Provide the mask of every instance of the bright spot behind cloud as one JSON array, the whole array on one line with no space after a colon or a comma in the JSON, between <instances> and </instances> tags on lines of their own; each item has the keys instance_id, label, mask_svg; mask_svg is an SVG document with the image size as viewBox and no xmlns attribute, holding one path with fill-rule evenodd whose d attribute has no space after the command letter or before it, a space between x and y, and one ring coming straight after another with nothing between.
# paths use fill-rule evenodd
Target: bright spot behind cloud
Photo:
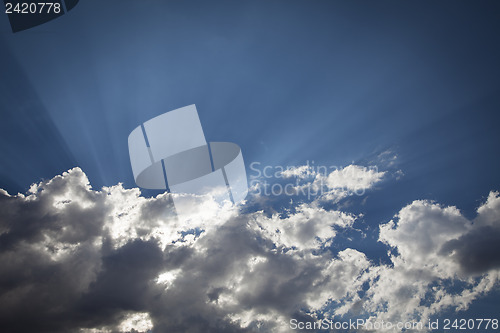
<instances>
[{"instance_id":1,"label":"bright spot behind cloud","mask_svg":"<svg viewBox=\"0 0 500 333\"><path fill-rule=\"evenodd\" d=\"M235 332L258 329L265 332L289 332L288 320L296 317L315 319L319 314L338 319L362 316L387 320L423 320L444 310L465 309L475 300L495 289L499 282L500 196L492 191L472 221L464 217L458 209L419 199L402 208L394 218L380 226L379 242L387 247L389 264L373 262L352 243L333 252L327 249L337 241L337 234L353 230L361 217L344 211L323 208L324 197L298 203L286 214L269 214L257 209L247 212L212 205L209 197L199 199L210 214L182 223L176 219L169 194L148 198L141 197L139 189L125 189L120 185L104 188L100 191L92 190L83 171L76 168L32 187L27 195L10 195L0 190L0 263L2 270L0 281L0 320L7 329L14 327L20 332L88 332L97 331L125 332L154 330L161 332ZM357 166L349 166L355 176L351 178L335 173L326 176L329 182L352 188L372 188L385 174Z\"/></svg>"}]
</instances>

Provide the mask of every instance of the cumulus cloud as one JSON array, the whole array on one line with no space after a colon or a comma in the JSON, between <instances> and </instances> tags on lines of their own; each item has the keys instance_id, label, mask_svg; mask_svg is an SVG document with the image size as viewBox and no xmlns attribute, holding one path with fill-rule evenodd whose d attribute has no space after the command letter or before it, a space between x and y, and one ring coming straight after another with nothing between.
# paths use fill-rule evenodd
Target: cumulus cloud
<instances>
[{"instance_id":1,"label":"cumulus cloud","mask_svg":"<svg viewBox=\"0 0 500 333\"><path fill-rule=\"evenodd\" d=\"M492 243L498 238L500 229L500 198L497 192L491 192L486 203L479 207L477 217L473 220L466 219L456 207L444 207L434 202L418 200L403 208L393 220L380 226L379 240L388 245L393 250L390 255L393 267L385 266L373 267L377 277L368 290L365 307L366 313L376 313L375 318L389 320L418 320L426 322L431 316L444 309L464 310L476 299L495 288L499 282L498 243ZM453 280L458 286L461 282L462 287L453 286ZM381 305L384 304L384 310L379 310Z\"/></svg>"},{"instance_id":2,"label":"cumulus cloud","mask_svg":"<svg viewBox=\"0 0 500 333\"><path fill-rule=\"evenodd\" d=\"M340 170L334 170L325 179L327 186L332 189L335 188L344 188L351 191L356 191L368 189L381 180L385 172L378 172L376 169L358 166L359 165L350 165Z\"/></svg>"},{"instance_id":3,"label":"cumulus cloud","mask_svg":"<svg viewBox=\"0 0 500 333\"><path fill-rule=\"evenodd\" d=\"M374 188L374 186L382 181L387 172L378 170L376 166L369 167L352 164L342 168L334 167L308 165L292 167L274 167L273 172L271 172L264 167L264 172L254 168L251 169L259 171L254 175L251 175L251 185L255 194L267 196L279 196L284 195L294 197L294 196L305 197L309 200L336 202L353 195L363 196L366 191Z\"/></svg>"},{"instance_id":4,"label":"cumulus cloud","mask_svg":"<svg viewBox=\"0 0 500 333\"><path fill-rule=\"evenodd\" d=\"M480 274L491 270L500 268L500 217L498 213L500 210L500 201L498 192L491 192L485 204L478 209L478 216L472 221L472 225L469 232L461 234L460 237L449 240L441 249L440 254L449 256L452 260L460 266L462 272L470 274Z\"/></svg>"},{"instance_id":5,"label":"cumulus cloud","mask_svg":"<svg viewBox=\"0 0 500 333\"><path fill-rule=\"evenodd\" d=\"M497 193L492 192L473 221L466 219L457 208L426 201L416 201L401 210L393 220L380 226L380 240L390 252L391 265L372 263L363 252L347 246L339 251L330 250L338 234L353 228L360 216L325 208L316 201L297 204L291 211L269 214L259 209L243 211L235 207L221 206L209 197L198 197L199 203L188 220L178 221L169 193L150 198L142 198L139 189L124 189L120 184L94 191L82 170L75 168L50 180L33 185L27 194L10 195L0 190L0 267L0 323L3 332L144 332L152 329L159 332L289 332L289 319L314 320L321 315L343 318L358 315L396 320L420 319L451 307L463 309L479 296L490 291L498 282L498 256L489 252L494 250L499 229L500 199ZM383 173L353 166L361 175L352 179L339 174L328 175L331 187L370 188L383 177ZM483 248L470 252L464 250L473 239L477 245L487 231L490 237ZM464 286L451 291L445 281L462 281Z\"/></svg>"}]
</instances>

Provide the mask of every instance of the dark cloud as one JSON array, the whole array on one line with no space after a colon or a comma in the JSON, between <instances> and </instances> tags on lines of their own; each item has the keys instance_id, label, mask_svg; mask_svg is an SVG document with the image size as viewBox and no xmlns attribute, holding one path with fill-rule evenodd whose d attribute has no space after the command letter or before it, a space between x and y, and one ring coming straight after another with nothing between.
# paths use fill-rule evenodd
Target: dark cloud
<instances>
[{"instance_id":1,"label":"dark cloud","mask_svg":"<svg viewBox=\"0 0 500 333\"><path fill-rule=\"evenodd\" d=\"M421 202L414 203L401 210L397 226L391 222L381 229L381 240L397 249L392 267L371 264L363 253L347 248L334 255L324 249L334 238L337 231L350 228L356 219L353 215L326 210L313 203L297 205L287 216L267 215L261 211L241 213L229 210L214 220L210 215L211 204L205 215L195 215L196 219L183 226L172 214L171 201L168 194L146 199L135 189L128 190L118 185L98 191L92 190L84 173L76 168L52 179L33 186L27 195L11 196L0 190L0 211L0 326L5 333L44 332L144 332L153 327L155 332L289 332L289 319L314 320L314 314L328 310L333 317L349 313L379 316L411 316L423 310L414 308L413 298L428 291L430 283L441 278L452 278L437 269L441 264L453 274L452 262L457 262L469 272L481 273L498 267L498 222L497 196L493 195L479 213L477 228L467 229L468 222L457 210ZM427 244L442 248L440 255L423 248ZM419 259L437 264L422 269ZM415 228L435 231L415 234Z\"/></svg>"},{"instance_id":2,"label":"dark cloud","mask_svg":"<svg viewBox=\"0 0 500 333\"><path fill-rule=\"evenodd\" d=\"M128 314L147 313L156 330L168 332L250 332L259 325L254 321L244 322L242 313L248 312L286 316L300 312L307 303L307 294L321 283L324 258L311 256L311 260L303 260L305 253L287 250L289 244L278 243L262 234L263 223L268 218L261 214L254 217L233 215L224 225L199 232L195 243L175 240L182 235L189 236L190 231L176 230L177 225L171 214L168 195L150 199L140 198L135 190L126 190L119 186L102 191L92 191L84 173L76 168L53 179L33 186L27 196L10 196L3 191L0 197L0 207L4 213L0 221L1 241L0 264L3 268L0 280L0 321L5 332L71 332L86 328L93 328L120 331L120 324ZM327 212L321 211L321 215L305 219L296 225L290 223L287 230L295 241L313 244L316 233L304 235L303 230L312 224L319 225L326 222ZM159 241L163 234L152 231L168 224L173 231L170 243ZM158 280L163 272L173 276L164 282ZM262 318L261 322L272 321L267 327L273 327L273 318Z\"/></svg>"},{"instance_id":3,"label":"dark cloud","mask_svg":"<svg viewBox=\"0 0 500 333\"><path fill-rule=\"evenodd\" d=\"M482 274L500 267L500 228L495 228L491 226L484 226L472 230L468 233L443 245L441 252L443 254L450 254L455 261L459 263L461 268L465 273L472 274Z\"/></svg>"}]
</instances>

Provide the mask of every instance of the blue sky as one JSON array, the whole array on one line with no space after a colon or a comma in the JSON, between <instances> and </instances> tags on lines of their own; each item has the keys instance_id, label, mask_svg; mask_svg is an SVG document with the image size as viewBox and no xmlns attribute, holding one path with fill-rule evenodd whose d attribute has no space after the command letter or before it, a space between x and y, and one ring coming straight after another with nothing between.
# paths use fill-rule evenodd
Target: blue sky
<instances>
[{"instance_id":1,"label":"blue sky","mask_svg":"<svg viewBox=\"0 0 500 333\"><path fill-rule=\"evenodd\" d=\"M500 94L500 4L495 1L468 2L464 1L419 2L379 1L344 2L336 1L98 1L82 0L74 10L51 22L16 34L11 33L6 15L0 15L0 111L2 118L0 125L0 187L12 194L26 191L32 183L51 178L75 166L81 167L95 189L123 182L125 188L135 187L128 155L127 136L138 124L167 111L195 103L208 141L231 141L240 145L247 167L254 161L267 165L298 166L312 160L318 165L337 166L378 164L382 170L393 174L400 169L405 176L384 180L363 204L355 199L350 211L364 214L364 222L375 227L390 220L401 208L417 199L434 200L444 205L456 205L468 219L472 219L490 191L500 190L499 120ZM398 157L393 166L385 165L376 157L387 151ZM368 246L361 244L357 248L385 252L379 245ZM277 205L286 206L287 198Z\"/></svg>"},{"instance_id":2,"label":"blue sky","mask_svg":"<svg viewBox=\"0 0 500 333\"><path fill-rule=\"evenodd\" d=\"M497 120L498 92L500 86L497 8L493 2L484 2L481 6L447 2L431 6L389 3L363 3L362 7L340 3L316 2L312 5L291 1L286 3L234 2L141 3L108 1L104 4L85 0L76 11L33 30L11 35L6 17L2 17L3 85L2 112L12 117L2 123L2 147L17 150L9 138L14 132L27 131L23 121L32 122L36 128L17 140L19 145L37 141L36 130L55 142L36 148L46 159L19 151L2 164L3 181L14 190L21 190L40 177L49 177L76 164L82 166L96 187L122 182L133 187L125 138L138 123L166 111L196 103L208 140L232 140L242 145L246 160L281 165L299 165L310 159L323 164L344 165L389 148L400 156L412 196L433 196L460 204L470 203L500 182L494 172L499 166L496 144L499 134L493 128ZM20 164L33 170L16 174ZM10 111L21 106L24 112Z\"/></svg>"}]
</instances>

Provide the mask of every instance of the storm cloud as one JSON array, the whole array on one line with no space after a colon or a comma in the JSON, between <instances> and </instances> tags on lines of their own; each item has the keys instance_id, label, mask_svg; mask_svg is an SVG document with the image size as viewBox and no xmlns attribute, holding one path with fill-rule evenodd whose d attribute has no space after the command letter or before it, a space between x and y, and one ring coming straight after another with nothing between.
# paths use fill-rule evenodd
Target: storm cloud
<instances>
[{"instance_id":1,"label":"storm cloud","mask_svg":"<svg viewBox=\"0 0 500 333\"><path fill-rule=\"evenodd\" d=\"M416 201L401 209L394 219L380 226L379 241L388 248L390 264L373 263L364 253L348 246L336 252L328 250L338 233L354 228L360 216L322 206L324 198L298 203L286 214L270 214L258 209L244 212L237 207L219 205L208 197L199 197L200 204L189 221L177 221L169 193L150 198L142 197L139 189L125 189L120 184L97 191L92 189L82 169L74 168L50 180L33 185L27 194L10 195L2 190L0 194L0 323L3 332L143 332L153 329L158 332L289 332L289 319L315 320L320 315L341 318L362 314L369 317L391 320L422 320L445 309L465 309L474 299L491 291L499 281L498 239L500 204L499 194L492 191L473 221L464 217L457 208L423 200ZM358 167L356 177L366 189L378 182L381 177L373 177L373 171ZM465 282L461 289L452 291L436 283L448 279ZM355 180L342 178L343 182L356 189ZM328 177L333 182L338 174Z\"/></svg>"}]
</instances>

